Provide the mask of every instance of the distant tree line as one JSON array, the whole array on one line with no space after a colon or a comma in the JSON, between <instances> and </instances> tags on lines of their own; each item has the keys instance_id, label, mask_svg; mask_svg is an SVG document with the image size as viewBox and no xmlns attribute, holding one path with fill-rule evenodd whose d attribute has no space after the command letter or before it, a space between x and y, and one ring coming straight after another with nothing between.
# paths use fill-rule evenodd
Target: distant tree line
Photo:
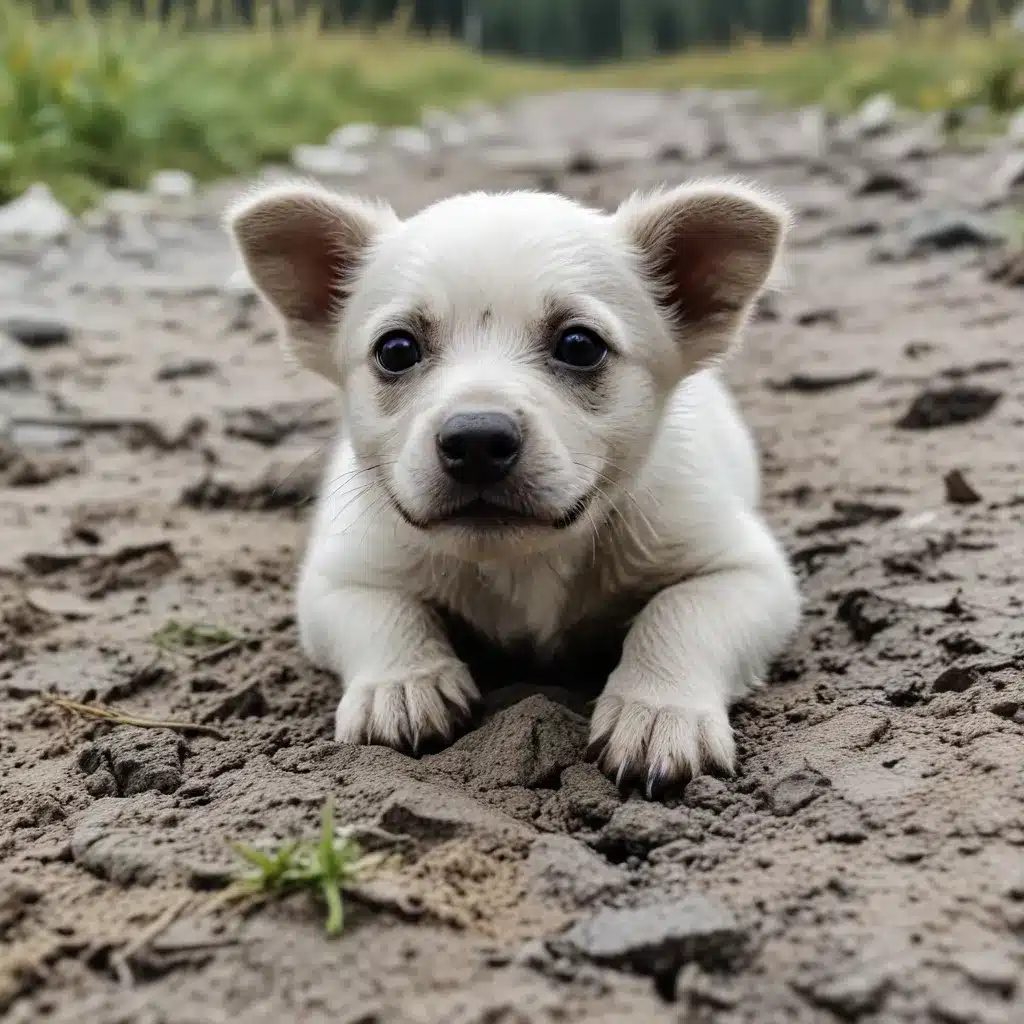
<instances>
[{"instance_id":1,"label":"distant tree line","mask_svg":"<svg viewBox=\"0 0 1024 1024\"><path fill-rule=\"evenodd\" d=\"M982 28L1017 9L1022 0L87 0L92 8L102 11L118 5L150 17L167 18L173 14L194 27L257 23L282 24L313 15L325 28L355 26L370 28L402 20L412 32L458 38L485 52L562 62L580 63L675 53L697 46L725 46L750 36L781 42L825 26L831 35L881 27L898 18L919 18L961 13ZM71 11L76 0L35 0L37 7L49 11Z\"/></svg>"}]
</instances>

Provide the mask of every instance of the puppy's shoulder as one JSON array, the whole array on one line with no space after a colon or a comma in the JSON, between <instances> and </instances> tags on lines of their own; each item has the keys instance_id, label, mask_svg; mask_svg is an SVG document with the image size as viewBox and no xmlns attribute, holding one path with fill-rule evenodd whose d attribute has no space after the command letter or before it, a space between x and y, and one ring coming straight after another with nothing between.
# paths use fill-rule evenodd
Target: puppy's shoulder
<instances>
[{"instance_id":1,"label":"puppy's shoulder","mask_svg":"<svg viewBox=\"0 0 1024 1024\"><path fill-rule=\"evenodd\" d=\"M665 499L715 505L718 499L729 504L739 501L743 506L754 507L758 501L759 471L755 442L737 403L718 370L706 370L694 375L678 387L668 403L662 425L653 446L646 474L650 486Z\"/></svg>"}]
</instances>

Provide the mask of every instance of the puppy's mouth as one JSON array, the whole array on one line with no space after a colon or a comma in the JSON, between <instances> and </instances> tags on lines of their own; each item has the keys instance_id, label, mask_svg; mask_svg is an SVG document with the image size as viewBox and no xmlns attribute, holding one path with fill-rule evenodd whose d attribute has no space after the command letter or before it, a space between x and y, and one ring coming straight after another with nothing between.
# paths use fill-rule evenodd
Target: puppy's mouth
<instances>
[{"instance_id":1,"label":"puppy's mouth","mask_svg":"<svg viewBox=\"0 0 1024 1024\"><path fill-rule=\"evenodd\" d=\"M452 526L458 526L482 532L495 532L533 528L561 530L568 529L585 514L596 492L591 491L584 495L565 510L554 517L544 516L508 506L482 497L478 497L452 509L421 519L410 514L392 493L391 498L400 516L410 525L422 530Z\"/></svg>"}]
</instances>

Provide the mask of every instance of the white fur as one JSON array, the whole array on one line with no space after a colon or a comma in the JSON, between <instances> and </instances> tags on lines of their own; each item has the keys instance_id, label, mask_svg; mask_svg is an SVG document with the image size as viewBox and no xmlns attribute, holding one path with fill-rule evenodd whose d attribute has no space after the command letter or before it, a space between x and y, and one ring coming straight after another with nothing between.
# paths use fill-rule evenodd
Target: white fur
<instances>
[{"instance_id":1,"label":"white fur","mask_svg":"<svg viewBox=\"0 0 1024 1024\"><path fill-rule=\"evenodd\" d=\"M345 681L335 723L337 740L416 748L428 736L448 738L479 694L467 667L458 660L432 607L449 608L499 644L528 640L541 658L556 652L573 627L623 610L629 626L623 653L594 709L590 734L603 767L616 779L640 778L648 789L711 769L733 771L735 751L727 706L757 683L798 622L800 601L788 562L758 511L758 467L753 443L714 365L740 334L751 304L773 270L786 224L785 210L754 188L711 182L632 198L611 216L543 193L469 194L438 203L403 223L388 210L303 185L274 187L245 198L228 218L252 279L275 309L300 361L338 383L344 398L343 421L318 504L297 591L301 645L311 659ZM593 495L584 515L566 530L542 525L483 531L460 525L413 526L432 517L448 499L432 441L440 421L457 409L503 410L523 422L527 441L517 474L538 517L552 519L585 495ZM607 340L613 350L597 405L580 404L559 382L537 334L552 300ZM413 311L425 312L435 332L433 356L416 369L405 399L383 408L370 352L383 330L408 325ZM329 309L315 284L324 268L337 275Z\"/></svg>"}]
</instances>

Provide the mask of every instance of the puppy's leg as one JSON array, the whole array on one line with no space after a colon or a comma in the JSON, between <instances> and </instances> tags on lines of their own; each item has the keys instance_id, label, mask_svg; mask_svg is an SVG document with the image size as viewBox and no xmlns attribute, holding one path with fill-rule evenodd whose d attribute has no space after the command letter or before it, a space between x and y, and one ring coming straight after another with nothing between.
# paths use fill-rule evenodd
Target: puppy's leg
<instances>
[{"instance_id":1,"label":"puppy's leg","mask_svg":"<svg viewBox=\"0 0 1024 1024\"><path fill-rule=\"evenodd\" d=\"M596 705L591 724L591 754L616 781L639 779L651 796L661 786L689 778L709 768L733 772L735 748L728 712L729 703L757 682L798 622L800 601L794 578L783 554L762 522L750 514L743 523L740 544L732 543L729 564L669 587L655 596L635 619L624 643L623 656Z\"/></svg>"},{"instance_id":2,"label":"puppy's leg","mask_svg":"<svg viewBox=\"0 0 1024 1024\"><path fill-rule=\"evenodd\" d=\"M324 577L306 575L299 589L298 618L303 648L314 663L339 675L345 689L336 714L335 737L338 742L379 743L400 749L417 749L426 739L450 740L479 694L467 667L454 654L439 618L422 603L402 592L365 586L332 587Z\"/></svg>"}]
</instances>

